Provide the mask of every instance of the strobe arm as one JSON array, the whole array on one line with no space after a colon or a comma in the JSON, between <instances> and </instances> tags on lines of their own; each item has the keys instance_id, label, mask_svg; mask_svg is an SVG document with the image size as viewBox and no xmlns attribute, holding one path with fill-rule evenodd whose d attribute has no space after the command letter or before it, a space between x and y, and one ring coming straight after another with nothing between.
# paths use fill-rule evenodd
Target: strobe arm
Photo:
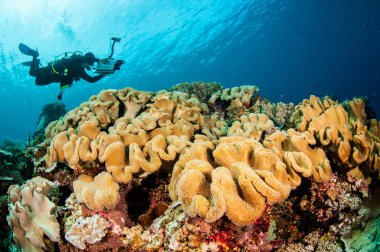
<instances>
[{"instance_id":1,"label":"strobe arm","mask_svg":"<svg viewBox=\"0 0 380 252\"><path fill-rule=\"evenodd\" d=\"M112 37L111 40L113 41L112 43L111 50L111 54L109 56L110 60L112 58L114 51L114 47L116 42L120 42L121 40L121 38Z\"/></svg>"}]
</instances>

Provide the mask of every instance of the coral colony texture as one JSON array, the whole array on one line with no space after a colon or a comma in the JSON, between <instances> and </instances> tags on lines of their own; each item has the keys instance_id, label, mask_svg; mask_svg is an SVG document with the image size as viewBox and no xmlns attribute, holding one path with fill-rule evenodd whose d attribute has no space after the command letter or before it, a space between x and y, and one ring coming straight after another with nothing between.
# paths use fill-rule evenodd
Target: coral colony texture
<instances>
[{"instance_id":1,"label":"coral colony texture","mask_svg":"<svg viewBox=\"0 0 380 252\"><path fill-rule=\"evenodd\" d=\"M119 90L104 90L46 127L44 141L33 146L34 177L22 184L12 185L8 188L9 213L6 219L12 231L12 248L27 251L294 251L353 251L362 245L372 251L379 250L378 231L378 206L373 205L380 173L380 122L367 118L364 101L358 98L341 103L328 97L320 98L313 96L297 105L271 102L260 97L256 86L225 88L216 83L180 83L171 89L153 93L126 88ZM359 234L365 228L366 234Z\"/></svg>"}]
</instances>

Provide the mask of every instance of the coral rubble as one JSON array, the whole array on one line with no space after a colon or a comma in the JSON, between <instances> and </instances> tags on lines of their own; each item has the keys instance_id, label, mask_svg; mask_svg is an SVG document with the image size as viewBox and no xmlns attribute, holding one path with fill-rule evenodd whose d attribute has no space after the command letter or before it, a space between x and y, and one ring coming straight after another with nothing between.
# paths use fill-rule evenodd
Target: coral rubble
<instances>
[{"instance_id":1,"label":"coral rubble","mask_svg":"<svg viewBox=\"0 0 380 252\"><path fill-rule=\"evenodd\" d=\"M14 245L24 250L47 251L57 248L62 251L266 251L340 251L346 246L356 246L347 241L347 236L363 218L362 203L370 198L380 176L380 123L374 119L368 120L364 103L359 97L341 104L327 97L321 99L313 96L297 105L271 102L261 99L255 86L224 88L216 83L180 83L171 89L153 93L127 88L120 90L104 90L46 127L43 143L33 145L35 177L21 186L13 185L9 188L9 214L7 219L13 233Z\"/></svg>"}]
</instances>

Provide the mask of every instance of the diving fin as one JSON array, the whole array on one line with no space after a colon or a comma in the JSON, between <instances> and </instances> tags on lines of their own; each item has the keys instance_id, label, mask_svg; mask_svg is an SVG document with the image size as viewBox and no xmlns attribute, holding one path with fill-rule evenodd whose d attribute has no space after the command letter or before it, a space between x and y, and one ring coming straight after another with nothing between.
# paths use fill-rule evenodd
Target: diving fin
<instances>
[{"instance_id":1,"label":"diving fin","mask_svg":"<svg viewBox=\"0 0 380 252\"><path fill-rule=\"evenodd\" d=\"M22 65L27 66L31 66L35 65L36 66L40 65L40 60L36 58L32 58L34 59L31 61L26 61L21 63Z\"/></svg>"},{"instance_id":2,"label":"diving fin","mask_svg":"<svg viewBox=\"0 0 380 252\"><path fill-rule=\"evenodd\" d=\"M31 66L32 65L32 61L27 61L20 63L25 66Z\"/></svg>"},{"instance_id":3,"label":"diving fin","mask_svg":"<svg viewBox=\"0 0 380 252\"><path fill-rule=\"evenodd\" d=\"M32 49L26 45L22 43L19 44L19 49L23 54L34 57L35 58L37 58L39 55L38 51Z\"/></svg>"}]
</instances>

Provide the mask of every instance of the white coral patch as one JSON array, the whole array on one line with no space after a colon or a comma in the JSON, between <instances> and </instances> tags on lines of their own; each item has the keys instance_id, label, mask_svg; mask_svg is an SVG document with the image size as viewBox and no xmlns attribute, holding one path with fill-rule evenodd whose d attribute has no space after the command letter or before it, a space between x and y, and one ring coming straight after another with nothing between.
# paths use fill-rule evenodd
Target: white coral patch
<instances>
[{"instance_id":1,"label":"white coral patch","mask_svg":"<svg viewBox=\"0 0 380 252\"><path fill-rule=\"evenodd\" d=\"M107 234L107 230L111 225L107 220L103 218L99 215L95 214L94 216L83 218L84 217L79 217L66 233L65 236L66 240L68 241L76 247L82 250L86 248L85 242L90 243L88 244L93 244L99 241Z\"/></svg>"}]
</instances>

